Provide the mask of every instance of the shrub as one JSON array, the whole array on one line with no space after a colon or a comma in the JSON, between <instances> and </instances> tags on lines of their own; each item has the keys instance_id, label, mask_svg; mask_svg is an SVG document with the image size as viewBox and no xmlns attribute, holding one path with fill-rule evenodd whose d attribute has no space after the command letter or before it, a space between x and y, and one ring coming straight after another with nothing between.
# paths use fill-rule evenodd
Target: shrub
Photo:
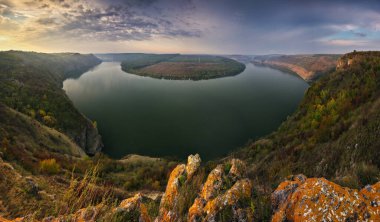
<instances>
[{"instance_id":1,"label":"shrub","mask_svg":"<svg viewBox=\"0 0 380 222\"><path fill-rule=\"evenodd\" d=\"M225 174L228 174L232 166L232 164L230 163L226 163L224 166L224 170Z\"/></svg>"},{"instance_id":2,"label":"shrub","mask_svg":"<svg viewBox=\"0 0 380 222\"><path fill-rule=\"evenodd\" d=\"M47 159L40 161L40 165L39 163L40 168L40 172L48 174L56 174L60 172L60 166L53 157L52 159Z\"/></svg>"},{"instance_id":3,"label":"shrub","mask_svg":"<svg viewBox=\"0 0 380 222\"><path fill-rule=\"evenodd\" d=\"M379 169L374 165L370 165L365 163L361 163L356 170L356 173L360 182L362 186L373 184L377 182L379 178L378 179L379 173Z\"/></svg>"}]
</instances>

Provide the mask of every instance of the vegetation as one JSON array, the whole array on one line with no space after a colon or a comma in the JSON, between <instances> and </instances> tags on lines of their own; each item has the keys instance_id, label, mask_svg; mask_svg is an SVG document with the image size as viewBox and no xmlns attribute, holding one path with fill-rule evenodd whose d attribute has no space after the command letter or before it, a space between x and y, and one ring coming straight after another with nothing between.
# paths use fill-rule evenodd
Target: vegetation
<instances>
[{"instance_id":1,"label":"vegetation","mask_svg":"<svg viewBox=\"0 0 380 222\"><path fill-rule=\"evenodd\" d=\"M275 187L289 175L302 173L309 177L324 177L341 185L358 188L379 180L380 154L378 150L380 143L379 139L380 131L378 127L380 123L380 72L380 52L352 52L340 58L341 67L315 82L308 90L297 111L282 124L277 131L268 136L250 144L245 148L230 155L246 160L251 164L250 173L251 178L256 180L257 186L262 188L260 194L262 201L257 201L256 206L263 209L269 209L269 195ZM270 215L261 215L260 218L269 218Z\"/></svg>"},{"instance_id":2,"label":"vegetation","mask_svg":"<svg viewBox=\"0 0 380 222\"><path fill-rule=\"evenodd\" d=\"M100 63L100 60L92 55L83 55L70 53L56 54L50 54L27 52L9 51L7 52L0 52L0 102L17 111L27 115L45 125L53 128L65 134L79 145L83 149L90 153L91 145L83 132L88 131L88 135L97 135L97 131L88 120L75 108L62 89L62 83L64 79L69 78L76 77L87 70ZM0 133L2 137L7 136Z\"/></svg>"},{"instance_id":3,"label":"vegetation","mask_svg":"<svg viewBox=\"0 0 380 222\"><path fill-rule=\"evenodd\" d=\"M177 79L190 79L195 80L208 79L234 75L238 74L245 69L245 65L241 63L231 59L218 56L200 55L182 55L174 54L166 55L144 54L133 54L130 58L126 58L121 64L123 71L143 76L149 76L154 78Z\"/></svg>"},{"instance_id":4,"label":"vegetation","mask_svg":"<svg viewBox=\"0 0 380 222\"><path fill-rule=\"evenodd\" d=\"M60 166L53 157L52 159L48 159L40 161L40 170L42 173L53 174L58 174L60 170Z\"/></svg>"},{"instance_id":5,"label":"vegetation","mask_svg":"<svg viewBox=\"0 0 380 222\"><path fill-rule=\"evenodd\" d=\"M49 215L56 215L71 212L79 207L92 205L101 202L105 194L111 194L106 199L117 201L127 198L134 190L160 191L164 190L168 176L176 162L164 159L113 160L99 153L90 159L84 151L88 144L96 139L88 136L96 130L96 122L90 121L77 111L62 89L62 81L66 78L74 77L101 62L92 55L66 54L48 54L11 51L0 53L0 191L0 210L1 214L11 218L33 213L37 219ZM72 209L65 209L65 204L69 204ZM63 211L57 212L56 207ZM52 203L63 204L56 206ZM96 173L92 173L96 167Z\"/></svg>"}]
</instances>

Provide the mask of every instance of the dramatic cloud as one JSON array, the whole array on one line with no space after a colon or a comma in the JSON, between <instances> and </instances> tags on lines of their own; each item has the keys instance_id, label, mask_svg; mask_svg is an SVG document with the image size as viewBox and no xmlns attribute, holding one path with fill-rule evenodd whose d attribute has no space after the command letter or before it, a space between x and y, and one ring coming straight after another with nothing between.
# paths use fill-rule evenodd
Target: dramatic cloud
<instances>
[{"instance_id":1,"label":"dramatic cloud","mask_svg":"<svg viewBox=\"0 0 380 222\"><path fill-rule=\"evenodd\" d=\"M91 52L123 51L206 53L229 53L252 54L283 53L340 53L354 50L380 49L380 2L376 0L321 0L317 1L305 0L207 0L52 0L0 0L0 49L20 49L44 51L68 51Z\"/></svg>"}]
</instances>

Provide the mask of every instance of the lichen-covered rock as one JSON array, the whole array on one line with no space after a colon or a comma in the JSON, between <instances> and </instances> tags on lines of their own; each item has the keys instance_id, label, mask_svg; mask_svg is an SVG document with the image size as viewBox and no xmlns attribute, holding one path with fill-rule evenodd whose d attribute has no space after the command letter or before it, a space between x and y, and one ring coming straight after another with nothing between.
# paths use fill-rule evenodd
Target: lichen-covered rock
<instances>
[{"instance_id":1,"label":"lichen-covered rock","mask_svg":"<svg viewBox=\"0 0 380 222\"><path fill-rule=\"evenodd\" d=\"M229 175L235 179L238 179L244 177L246 172L246 166L244 162L238 159L232 159L231 162L231 167L229 171Z\"/></svg>"},{"instance_id":2,"label":"lichen-covered rock","mask_svg":"<svg viewBox=\"0 0 380 222\"><path fill-rule=\"evenodd\" d=\"M224 220L226 219L230 221L253 221L253 212L250 207L250 203L252 192L252 184L250 180L241 178L245 175L245 165L241 160L233 159L229 163L218 165L215 169L211 171L198 196L189 210L188 215L188 221L213 221Z\"/></svg>"},{"instance_id":3,"label":"lichen-covered rock","mask_svg":"<svg viewBox=\"0 0 380 222\"><path fill-rule=\"evenodd\" d=\"M141 222L148 222L152 221L148 213L147 208L143 202L143 196L139 193L135 195L135 196L122 201L119 206L119 207L114 210L115 211L127 213L137 212L138 214L138 221Z\"/></svg>"},{"instance_id":4,"label":"lichen-covered rock","mask_svg":"<svg viewBox=\"0 0 380 222\"><path fill-rule=\"evenodd\" d=\"M186 180L185 171L186 171L186 167L184 164L180 164L182 165L179 165L171 172L166 189L166 190L161 200L159 213L159 217L155 220L158 221L176 221L178 217L177 206L179 189L180 185L182 182L182 180Z\"/></svg>"},{"instance_id":5,"label":"lichen-covered rock","mask_svg":"<svg viewBox=\"0 0 380 222\"><path fill-rule=\"evenodd\" d=\"M215 198L221 189L223 184L223 176L224 174L223 169L223 165L219 164L217 167L210 172L205 183L204 184L202 189L198 196L189 210L189 216L188 216L190 221L196 221L203 216L204 208L207 202L213 198Z\"/></svg>"},{"instance_id":6,"label":"lichen-covered rock","mask_svg":"<svg viewBox=\"0 0 380 222\"><path fill-rule=\"evenodd\" d=\"M178 212L178 206L179 190L182 185L188 181L192 179L193 175L197 172L200 166L201 160L200 156L197 154L188 156L188 161L186 165L182 164L178 165L171 173L168 182L165 193L162 197L160 205L159 214L155 221L172 222L179 221L180 216Z\"/></svg>"},{"instance_id":7,"label":"lichen-covered rock","mask_svg":"<svg viewBox=\"0 0 380 222\"><path fill-rule=\"evenodd\" d=\"M214 169L212 170L208 176L206 181L204 184L200 194L200 197L206 200L207 201L212 198L218 193L222 186L223 180L223 176L224 174L223 169L223 165L219 165Z\"/></svg>"},{"instance_id":8,"label":"lichen-covered rock","mask_svg":"<svg viewBox=\"0 0 380 222\"><path fill-rule=\"evenodd\" d=\"M233 214L227 215L231 217L227 219L230 221L253 221L253 216L252 211L250 208L250 203L249 201L251 197L252 186L251 182L247 179L243 179L238 181L228 190L223 194L218 196L212 200L207 203L203 210L206 214L204 221L217 221L217 215L221 213L225 210L231 210ZM224 218L224 214L219 217Z\"/></svg>"},{"instance_id":9,"label":"lichen-covered rock","mask_svg":"<svg viewBox=\"0 0 380 222\"><path fill-rule=\"evenodd\" d=\"M199 168L201 163L201 159L198 153L194 155L189 155L188 158L186 168L187 175L187 179L190 179Z\"/></svg>"},{"instance_id":10,"label":"lichen-covered rock","mask_svg":"<svg viewBox=\"0 0 380 222\"><path fill-rule=\"evenodd\" d=\"M274 214L272 218L272 222L289 221L373 221L380 221L380 182L372 186L368 186L360 191L353 189L342 187L323 178L311 178L307 179L303 176L297 176L288 181L281 183L277 189L273 193L271 197Z\"/></svg>"},{"instance_id":11,"label":"lichen-covered rock","mask_svg":"<svg viewBox=\"0 0 380 222\"><path fill-rule=\"evenodd\" d=\"M148 210L146 206L144 201L148 201L148 198L139 193L134 196L130 198L123 200L118 207L113 208L109 206L102 204L81 209L76 212L72 214L67 215L63 215L56 217L47 217L42 220L42 222L84 222L107 221L119 221L142 222L151 222L152 220L148 213Z\"/></svg>"}]
</instances>

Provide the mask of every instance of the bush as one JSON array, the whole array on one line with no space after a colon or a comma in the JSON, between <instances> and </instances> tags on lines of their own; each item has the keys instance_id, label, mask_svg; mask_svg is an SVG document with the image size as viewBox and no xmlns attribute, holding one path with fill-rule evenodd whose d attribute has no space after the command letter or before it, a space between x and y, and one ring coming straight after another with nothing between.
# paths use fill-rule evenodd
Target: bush
<instances>
[{"instance_id":1,"label":"bush","mask_svg":"<svg viewBox=\"0 0 380 222\"><path fill-rule=\"evenodd\" d=\"M52 159L47 159L40 161L39 166L40 164L40 171L41 173L52 174L56 174L60 172L60 166L53 157Z\"/></svg>"},{"instance_id":2,"label":"bush","mask_svg":"<svg viewBox=\"0 0 380 222\"><path fill-rule=\"evenodd\" d=\"M362 186L369 185L373 184L377 182L379 178L379 169L374 165L369 165L365 163L360 163L356 171L359 181L360 182Z\"/></svg>"}]
</instances>

